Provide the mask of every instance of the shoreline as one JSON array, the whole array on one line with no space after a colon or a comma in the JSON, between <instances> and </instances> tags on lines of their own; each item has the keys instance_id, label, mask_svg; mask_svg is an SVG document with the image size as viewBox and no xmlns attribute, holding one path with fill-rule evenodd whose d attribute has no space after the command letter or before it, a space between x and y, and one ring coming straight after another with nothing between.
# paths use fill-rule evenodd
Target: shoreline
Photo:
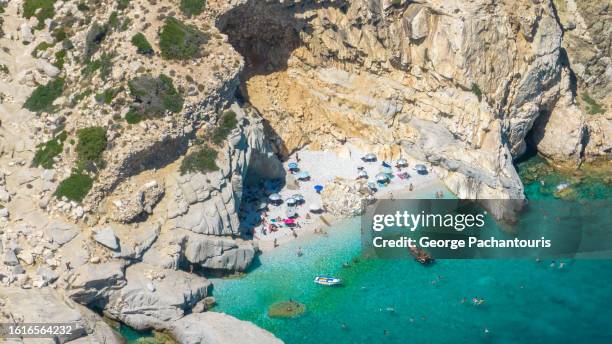
<instances>
[{"instance_id":1,"label":"shoreline","mask_svg":"<svg viewBox=\"0 0 612 344\"><path fill-rule=\"evenodd\" d=\"M296 232L297 236L293 236L290 231L286 231L285 235L275 237L277 240L275 248L274 242L268 238L264 239L254 237L253 239L258 245L261 254L269 253L282 246L290 242L306 242L316 236L323 236L327 235L327 229L331 229L340 222L359 216L347 217L334 216L325 212L324 214L317 215L317 219L309 223L302 224L301 228L292 230ZM411 192L407 189L384 190L376 194L376 199L387 199L391 196L397 199L410 199L412 196L421 194L425 192L431 192L433 198L436 191L442 190L445 194L450 193L442 181L435 179L426 183L415 186ZM315 230L319 228L322 229L324 233L316 233ZM320 222L320 217L323 217L328 224Z\"/></svg>"}]
</instances>

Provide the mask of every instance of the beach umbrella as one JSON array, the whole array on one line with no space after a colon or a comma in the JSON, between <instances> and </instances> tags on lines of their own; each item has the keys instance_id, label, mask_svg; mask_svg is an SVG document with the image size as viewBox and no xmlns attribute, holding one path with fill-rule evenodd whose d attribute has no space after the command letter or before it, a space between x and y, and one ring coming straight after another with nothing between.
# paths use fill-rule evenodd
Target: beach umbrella
<instances>
[{"instance_id":1,"label":"beach umbrella","mask_svg":"<svg viewBox=\"0 0 612 344\"><path fill-rule=\"evenodd\" d=\"M303 180L310 178L310 174L306 171L303 171L298 174L298 179Z\"/></svg>"},{"instance_id":2,"label":"beach umbrella","mask_svg":"<svg viewBox=\"0 0 612 344\"><path fill-rule=\"evenodd\" d=\"M391 165L384 161L382 163L383 168L384 167L390 168L391 166Z\"/></svg>"},{"instance_id":3,"label":"beach umbrella","mask_svg":"<svg viewBox=\"0 0 612 344\"><path fill-rule=\"evenodd\" d=\"M283 222L288 225L290 225L295 224L295 220L292 218L286 218Z\"/></svg>"},{"instance_id":4,"label":"beach umbrella","mask_svg":"<svg viewBox=\"0 0 612 344\"><path fill-rule=\"evenodd\" d=\"M257 210L263 210L267 208L268 204L265 202L260 202L258 206L257 205Z\"/></svg>"},{"instance_id":5,"label":"beach umbrella","mask_svg":"<svg viewBox=\"0 0 612 344\"><path fill-rule=\"evenodd\" d=\"M419 173L426 173L427 171L427 169L425 165L421 164L417 164L416 166L415 164L415 170Z\"/></svg>"},{"instance_id":6,"label":"beach umbrella","mask_svg":"<svg viewBox=\"0 0 612 344\"><path fill-rule=\"evenodd\" d=\"M321 210L321 205L317 204L310 204L309 206L309 210L312 212L316 212Z\"/></svg>"},{"instance_id":7,"label":"beach umbrella","mask_svg":"<svg viewBox=\"0 0 612 344\"><path fill-rule=\"evenodd\" d=\"M293 198L289 198L286 200L286 204L289 205L295 205L297 202L297 200Z\"/></svg>"},{"instance_id":8,"label":"beach umbrella","mask_svg":"<svg viewBox=\"0 0 612 344\"><path fill-rule=\"evenodd\" d=\"M281 200L281 198L280 194L276 193L271 194L269 197L268 197L270 201L277 202Z\"/></svg>"},{"instance_id":9,"label":"beach umbrella","mask_svg":"<svg viewBox=\"0 0 612 344\"><path fill-rule=\"evenodd\" d=\"M305 200L303 195L299 194L295 194L290 197L294 199L299 203L302 202Z\"/></svg>"},{"instance_id":10,"label":"beach umbrella","mask_svg":"<svg viewBox=\"0 0 612 344\"><path fill-rule=\"evenodd\" d=\"M297 170L298 168L298 164L295 162L291 162L288 164L288 168L291 170Z\"/></svg>"},{"instance_id":11,"label":"beach umbrella","mask_svg":"<svg viewBox=\"0 0 612 344\"><path fill-rule=\"evenodd\" d=\"M358 177L361 178L368 178L368 175L366 171L362 170L358 172Z\"/></svg>"},{"instance_id":12,"label":"beach umbrella","mask_svg":"<svg viewBox=\"0 0 612 344\"><path fill-rule=\"evenodd\" d=\"M376 180L380 182L380 181L385 182L389 180L389 178L388 174L384 173L380 173L376 175Z\"/></svg>"},{"instance_id":13,"label":"beach umbrella","mask_svg":"<svg viewBox=\"0 0 612 344\"><path fill-rule=\"evenodd\" d=\"M323 190L323 186L321 185L316 185L315 184L314 189L317 193L319 193Z\"/></svg>"},{"instance_id":14,"label":"beach umbrella","mask_svg":"<svg viewBox=\"0 0 612 344\"><path fill-rule=\"evenodd\" d=\"M381 167L379 172L382 173L387 174L391 174L393 173L391 167Z\"/></svg>"},{"instance_id":15,"label":"beach umbrella","mask_svg":"<svg viewBox=\"0 0 612 344\"><path fill-rule=\"evenodd\" d=\"M369 153L363 156L362 160L367 161L376 161L376 155L372 153Z\"/></svg>"},{"instance_id":16,"label":"beach umbrella","mask_svg":"<svg viewBox=\"0 0 612 344\"><path fill-rule=\"evenodd\" d=\"M294 207L288 207L286 211L286 217L288 218L292 218L297 216L297 213Z\"/></svg>"},{"instance_id":17,"label":"beach umbrella","mask_svg":"<svg viewBox=\"0 0 612 344\"><path fill-rule=\"evenodd\" d=\"M367 184L370 189L376 189L377 185L376 186L376 181L370 180Z\"/></svg>"},{"instance_id":18,"label":"beach umbrella","mask_svg":"<svg viewBox=\"0 0 612 344\"><path fill-rule=\"evenodd\" d=\"M396 163L397 166L401 166L403 167L408 165L408 163L406 159L401 158L397 160Z\"/></svg>"}]
</instances>

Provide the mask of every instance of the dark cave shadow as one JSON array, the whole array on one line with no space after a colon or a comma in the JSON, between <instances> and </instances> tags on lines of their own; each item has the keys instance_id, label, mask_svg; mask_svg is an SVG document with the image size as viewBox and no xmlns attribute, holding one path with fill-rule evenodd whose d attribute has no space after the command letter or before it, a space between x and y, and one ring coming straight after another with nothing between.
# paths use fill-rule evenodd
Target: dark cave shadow
<instances>
[{"instance_id":1,"label":"dark cave shadow","mask_svg":"<svg viewBox=\"0 0 612 344\"><path fill-rule=\"evenodd\" d=\"M250 0L243 4L238 6L220 16L216 24L220 31L227 35L229 42L245 59L245 68L241 77L244 82L254 75L266 75L287 69L288 60L294 50L303 45L301 34L313 34L309 19L297 18L299 14L324 8L337 8L345 12L349 5L348 1L344 0L331 3L322 3L311 1L285 3ZM248 101L248 94L244 94L246 100Z\"/></svg>"}]
</instances>

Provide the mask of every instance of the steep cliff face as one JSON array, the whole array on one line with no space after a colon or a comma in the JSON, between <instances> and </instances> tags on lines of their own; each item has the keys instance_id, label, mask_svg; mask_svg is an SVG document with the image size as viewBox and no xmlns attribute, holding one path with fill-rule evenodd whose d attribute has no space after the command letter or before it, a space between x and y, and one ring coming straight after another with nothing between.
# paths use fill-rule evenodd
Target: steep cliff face
<instances>
[{"instance_id":1,"label":"steep cliff face","mask_svg":"<svg viewBox=\"0 0 612 344\"><path fill-rule=\"evenodd\" d=\"M244 1L224 13L216 23L247 62L243 92L269 123L277 135L277 150L285 154L308 144L314 148L330 149L349 139L390 159L409 153L435 165L451 189L462 197L493 198L522 198L522 186L512 164L512 159L524 153L529 132L540 152L559 164L577 166L584 157L587 132L584 115L576 104L572 88L572 74L562 49L563 33L551 1L492 2L488 1L433 1L417 2L405 1L340 1L284 2ZM267 44L285 37L287 44Z\"/></svg>"}]
</instances>

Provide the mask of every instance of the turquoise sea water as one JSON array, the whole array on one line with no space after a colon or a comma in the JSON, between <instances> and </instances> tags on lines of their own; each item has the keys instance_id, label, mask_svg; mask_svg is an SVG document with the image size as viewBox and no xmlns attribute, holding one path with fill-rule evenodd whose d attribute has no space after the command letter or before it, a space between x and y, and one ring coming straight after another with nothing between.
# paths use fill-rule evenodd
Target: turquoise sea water
<instances>
[{"instance_id":1,"label":"turquoise sea water","mask_svg":"<svg viewBox=\"0 0 612 344\"><path fill-rule=\"evenodd\" d=\"M319 236L305 242L292 242L259 257L259 261L243 279L215 280L214 294L218 302L215 311L225 312L244 320L248 320L270 331L288 343L482 343L612 343L612 261L598 260L564 260L564 267L559 269L559 262L526 260L438 260L433 266L424 267L411 260L368 260L360 258L359 219L352 219L334 226L327 237ZM608 199L611 187L598 181L587 180L576 183L575 179L557 174L543 174L540 179L526 184L526 193L531 200L553 198L557 185L564 182L572 183L577 201L594 198ZM267 317L267 309L271 304L291 299L306 304L306 312L299 317L291 319L275 319ZM343 278L345 286L332 288L315 285L312 281L317 274L330 274ZM477 307L470 302L472 297L484 298L485 303ZM295 256L299 245L304 253L302 257Z\"/></svg>"}]
</instances>

